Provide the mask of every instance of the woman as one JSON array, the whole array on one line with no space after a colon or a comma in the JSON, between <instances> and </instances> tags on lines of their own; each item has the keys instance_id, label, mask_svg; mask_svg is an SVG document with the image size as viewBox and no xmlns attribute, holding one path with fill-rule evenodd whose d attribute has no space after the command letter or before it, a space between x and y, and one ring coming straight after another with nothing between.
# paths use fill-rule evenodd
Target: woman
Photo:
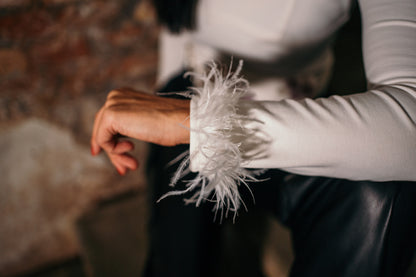
<instances>
[{"instance_id":1,"label":"woman","mask_svg":"<svg viewBox=\"0 0 416 277\"><path fill-rule=\"evenodd\" d=\"M163 36L162 57L160 80L164 81L180 69L185 57L196 72L204 71L203 63L208 59L232 56L245 59L243 73L251 84L249 93L238 95L235 105L237 112L232 126L242 126L242 130L235 128L228 134L238 151L235 158L240 161L236 175L251 178L244 168L274 168L288 172L271 202L276 214L292 231L295 255L291 276L402 276L405 272L415 249L414 226L415 215L416 147L416 39L416 1L359 0L362 18L363 52L368 90L345 96L318 97L324 92L331 60L330 46L338 30L348 19L352 1L308 0L275 1L240 1L200 0L198 5L188 4L190 15L183 17L191 20L195 14L195 27L180 37ZM135 159L126 153L132 148L132 143L113 139L119 134L166 146L190 143L191 168L200 175L218 173L206 170L210 161L218 161L215 156L206 157L208 153L219 153L219 158L225 154L212 143L212 136L207 136L203 110L203 92L190 100L166 98L125 90L110 92L107 102L97 115L91 142L94 155L104 149L117 169L122 174L137 167ZM245 134L254 135L258 143L247 151ZM184 24L172 25L172 31L181 31L181 26L192 27L186 19ZM221 180L236 176L235 172L228 170ZM224 115L222 110L218 120L213 112L211 122L220 122ZM239 208L238 195L231 203L231 208ZM174 44L185 45L169 50ZM236 78L234 84L241 85Z\"/></svg>"}]
</instances>

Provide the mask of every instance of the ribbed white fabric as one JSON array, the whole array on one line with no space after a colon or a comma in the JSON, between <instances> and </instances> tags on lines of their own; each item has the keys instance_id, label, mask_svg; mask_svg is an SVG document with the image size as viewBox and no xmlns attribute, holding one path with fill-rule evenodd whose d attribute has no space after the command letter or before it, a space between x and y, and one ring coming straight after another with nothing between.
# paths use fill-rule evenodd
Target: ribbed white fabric
<instances>
[{"instance_id":1,"label":"ribbed white fabric","mask_svg":"<svg viewBox=\"0 0 416 277\"><path fill-rule=\"evenodd\" d=\"M363 25L363 48L366 73L370 85L368 91L347 96L335 96L328 98L296 100L262 101L242 100L247 107L251 105L256 119L264 124L255 124L257 129L273 139L267 147L267 155L259 159L246 159L242 166L256 168L278 168L299 174L328 176L347 179L384 181L391 180L416 180L416 0L360 0ZM259 2L233 0L229 1L209 0L201 1L198 30L194 35L195 39L227 52L254 59L262 63L269 72L277 72L294 58L286 73L302 68L302 59L307 63L319 54L319 49L325 50L333 35L347 18L350 1L318 0L297 0L284 35L272 36L279 26L279 18L272 13L289 4L287 1L263 0ZM197 171L204 166L199 158L191 154L192 169ZM192 150L205 142L199 141L191 131ZM238 26L243 18L244 26ZM191 119L196 115L192 110ZM260 103L263 108L257 110Z\"/></svg>"}]
</instances>

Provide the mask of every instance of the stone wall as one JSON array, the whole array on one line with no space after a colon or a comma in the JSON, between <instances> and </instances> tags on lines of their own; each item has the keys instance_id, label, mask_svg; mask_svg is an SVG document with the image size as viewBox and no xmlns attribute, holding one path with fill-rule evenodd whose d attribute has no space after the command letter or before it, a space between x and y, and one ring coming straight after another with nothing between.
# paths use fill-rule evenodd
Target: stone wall
<instances>
[{"instance_id":1,"label":"stone wall","mask_svg":"<svg viewBox=\"0 0 416 277\"><path fill-rule=\"evenodd\" d=\"M147 0L0 0L0 227L0 276L8 276L34 269L49 263L78 255L80 250L74 229L74 223L79 215L100 201L128 191L146 191L143 169L123 177L117 175L105 156L90 157L88 144L94 115L104 100L106 93L113 88L127 86L148 91L153 89L157 60L157 28L152 8ZM141 160L145 160L147 145L137 142L135 155Z\"/></svg>"}]
</instances>

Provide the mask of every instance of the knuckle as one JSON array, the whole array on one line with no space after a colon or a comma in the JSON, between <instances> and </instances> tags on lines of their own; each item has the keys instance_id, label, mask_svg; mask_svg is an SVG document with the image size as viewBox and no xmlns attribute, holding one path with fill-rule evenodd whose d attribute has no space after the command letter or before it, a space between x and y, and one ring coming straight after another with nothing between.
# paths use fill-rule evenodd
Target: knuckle
<instances>
[{"instance_id":1,"label":"knuckle","mask_svg":"<svg viewBox=\"0 0 416 277\"><path fill-rule=\"evenodd\" d=\"M114 105L116 105L119 98L120 93L117 91L112 91L108 94L104 107L107 108L108 108Z\"/></svg>"},{"instance_id":2,"label":"knuckle","mask_svg":"<svg viewBox=\"0 0 416 277\"><path fill-rule=\"evenodd\" d=\"M112 121L111 120L112 116L111 107L104 109L102 113L102 124L107 124Z\"/></svg>"},{"instance_id":3,"label":"knuckle","mask_svg":"<svg viewBox=\"0 0 416 277\"><path fill-rule=\"evenodd\" d=\"M107 112L109 108L110 110L112 106L116 105L117 101L114 99L107 99L103 108L103 113Z\"/></svg>"},{"instance_id":4,"label":"knuckle","mask_svg":"<svg viewBox=\"0 0 416 277\"><path fill-rule=\"evenodd\" d=\"M119 90L112 90L108 93L107 98L107 100L113 99L119 97L121 95L121 91Z\"/></svg>"}]
</instances>

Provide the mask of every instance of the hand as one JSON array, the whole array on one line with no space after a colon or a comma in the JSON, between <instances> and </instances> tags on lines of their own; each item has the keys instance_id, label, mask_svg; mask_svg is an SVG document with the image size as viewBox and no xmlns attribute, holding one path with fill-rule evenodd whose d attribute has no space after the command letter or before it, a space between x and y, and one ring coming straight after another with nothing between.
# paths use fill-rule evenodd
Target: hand
<instances>
[{"instance_id":1,"label":"hand","mask_svg":"<svg viewBox=\"0 0 416 277\"><path fill-rule=\"evenodd\" d=\"M190 100L184 100L160 97L153 95L128 89L120 89L111 91L108 95L106 102L96 115L91 140L91 153L96 156L103 149L109 157L112 163L116 168L120 175L124 175L128 169L135 170L138 166L137 160L127 153L133 149L133 142L120 138L123 136L157 144L167 146L172 146L180 144L189 143L189 112Z\"/></svg>"}]
</instances>

